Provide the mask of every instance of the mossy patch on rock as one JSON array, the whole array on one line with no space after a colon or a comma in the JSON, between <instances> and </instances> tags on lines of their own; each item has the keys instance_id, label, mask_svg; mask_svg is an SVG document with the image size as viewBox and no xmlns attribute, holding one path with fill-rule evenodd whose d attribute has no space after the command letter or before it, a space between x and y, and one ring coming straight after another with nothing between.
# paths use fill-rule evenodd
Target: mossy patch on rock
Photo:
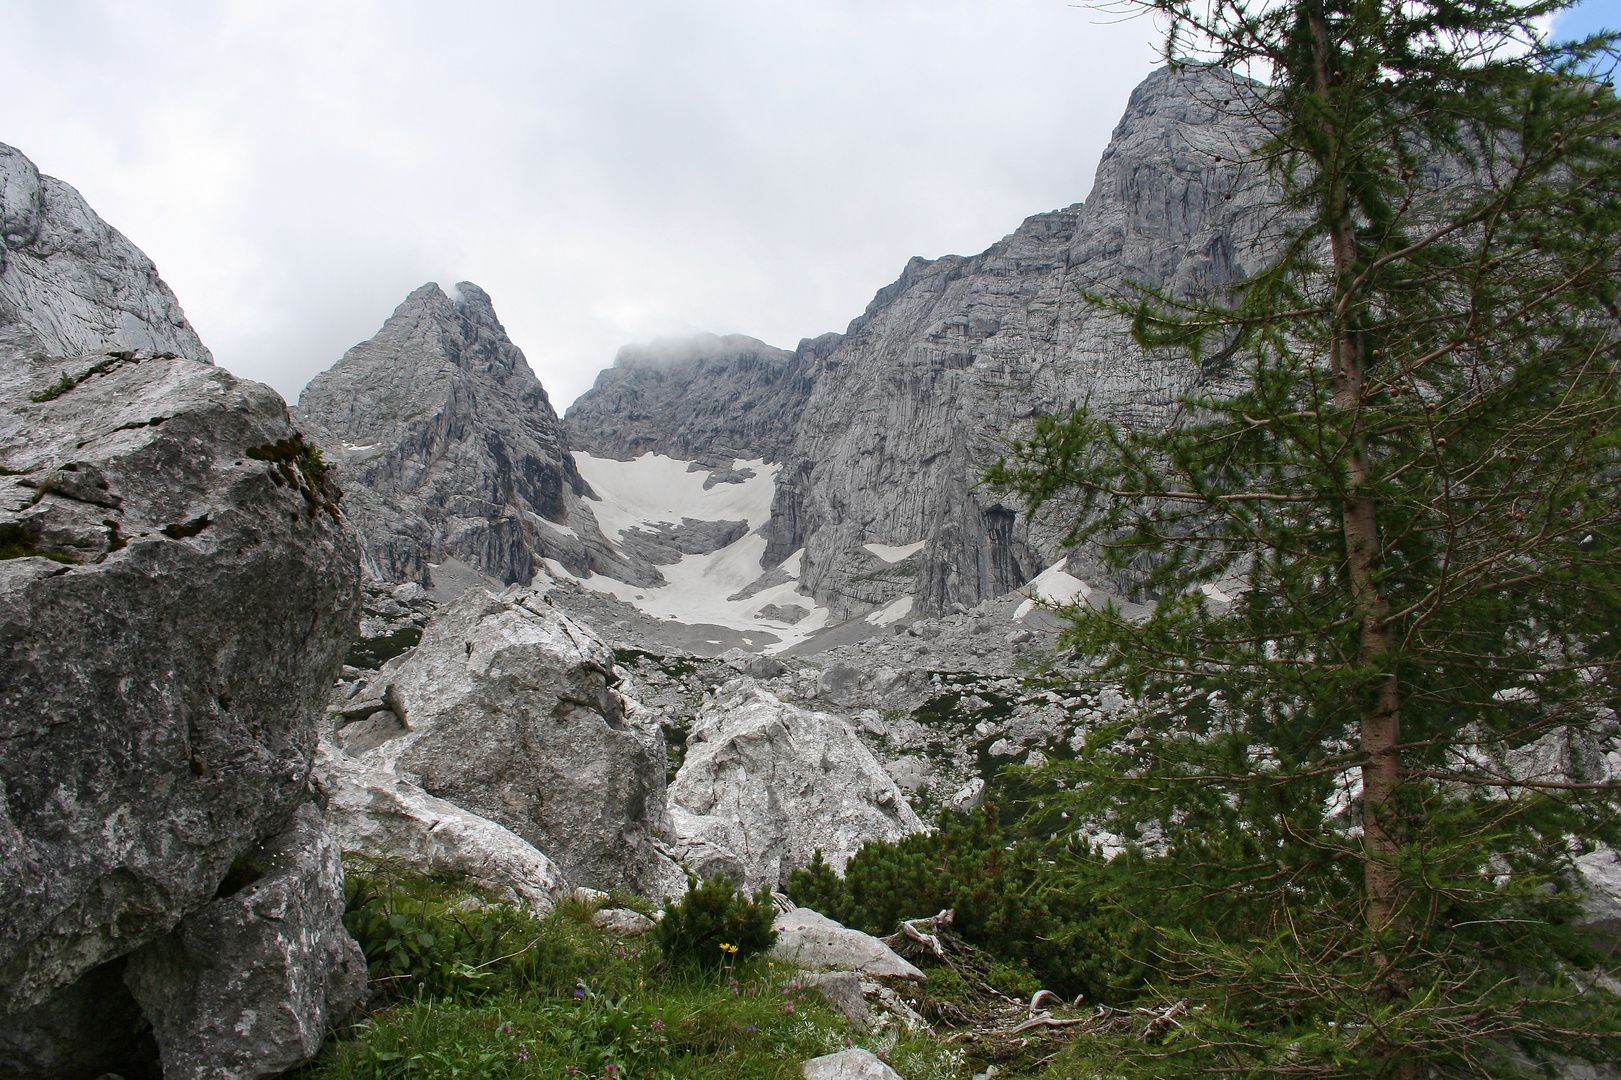
<instances>
[{"instance_id":1,"label":"mossy patch on rock","mask_svg":"<svg viewBox=\"0 0 1621 1080\"><path fill-rule=\"evenodd\" d=\"M249 448L246 453L249 458L269 462L273 467L271 478L276 484L291 486L306 499L312 520L317 510L325 510L335 523L341 521L338 505L343 493L329 478L329 469L318 447L305 442L301 433L295 432L292 436L272 443Z\"/></svg>"},{"instance_id":2,"label":"mossy patch on rock","mask_svg":"<svg viewBox=\"0 0 1621 1080\"><path fill-rule=\"evenodd\" d=\"M78 565L80 560L68 555L52 552L42 551L37 548L38 535L19 524L0 524L0 560L30 557L41 557L61 563L72 565Z\"/></svg>"}]
</instances>

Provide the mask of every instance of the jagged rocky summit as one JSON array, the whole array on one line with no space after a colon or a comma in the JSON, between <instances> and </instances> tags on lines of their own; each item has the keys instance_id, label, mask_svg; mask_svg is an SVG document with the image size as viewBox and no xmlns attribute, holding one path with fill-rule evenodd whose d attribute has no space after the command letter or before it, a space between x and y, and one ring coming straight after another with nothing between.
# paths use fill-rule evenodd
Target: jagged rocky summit
<instances>
[{"instance_id":1,"label":"jagged rocky summit","mask_svg":"<svg viewBox=\"0 0 1621 1080\"><path fill-rule=\"evenodd\" d=\"M74 356L108 349L166 351L208 364L213 358L187 320L179 304L149 258L97 215L72 186L43 174L17 149L0 143L0 349L39 356Z\"/></svg>"},{"instance_id":2,"label":"jagged rocky summit","mask_svg":"<svg viewBox=\"0 0 1621 1080\"><path fill-rule=\"evenodd\" d=\"M375 580L445 586L452 595L476 579L527 584L552 558L573 574L603 573L638 585L663 581L655 567L617 553L579 504L591 491L562 444L560 425L544 390L497 317L488 294L465 281L447 293L431 282L410 294L373 338L349 350L336 365L315 377L301 394L295 415L306 435L318 443L351 495L346 508L361 542L363 567Z\"/></svg>"},{"instance_id":3,"label":"jagged rocky summit","mask_svg":"<svg viewBox=\"0 0 1621 1080\"><path fill-rule=\"evenodd\" d=\"M1025 585L1062 556L1055 529L1028 521L1021 506L979 486L980 475L1029 417L1084 401L1119 422L1150 427L1173 422L1180 397L1214 374L1145 357L1131 345L1120 320L1093 311L1077 290L1116 292L1132 281L1182 294L1208 293L1244 276L1263 261L1272 191L1261 170L1237 165L1258 137L1240 81L1216 69L1186 66L1154 72L1137 88L1100 164L1087 202L1029 218L1007 237L976 257L915 258L844 332L803 342L793 354L727 346L728 338L701 342L660 363L624 356L568 412L569 445L619 457L649 451L681 457L720 447L729 454L781 460L761 567L766 574L793 559L801 592L830 608L833 624L911 599L915 614L934 614L979 603ZM622 412L646 413L652 439L627 437ZM748 405L758 400L793 433L761 429ZM1071 569L1100 578L1083 556Z\"/></svg>"}]
</instances>

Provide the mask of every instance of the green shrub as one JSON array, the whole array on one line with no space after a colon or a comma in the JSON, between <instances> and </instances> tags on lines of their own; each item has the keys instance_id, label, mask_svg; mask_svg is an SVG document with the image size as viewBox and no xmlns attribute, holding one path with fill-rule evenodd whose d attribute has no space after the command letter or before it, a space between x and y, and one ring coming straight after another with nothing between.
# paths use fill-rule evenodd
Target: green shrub
<instances>
[{"instance_id":1,"label":"green shrub","mask_svg":"<svg viewBox=\"0 0 1621 1080\"><path fill-rule=\"evenodd\" d=\"M674 966L712 969L767 950L776 942L776 932L772 925L774 913L768 890L763 889L752 899L738 891L728 876L719 875L699 885L692 879L685 897L670 905L656 931L656 939L666 959Z\"/></svg>"},{"instance_id":2,"label":"green shrub","mask_svg":"<svg viewBox=\"0 0 1621 1080\"><path fill-rule=\"evenodd\" d=\"M877 935L889 935L901 920L929 916L949 907L956 912L952 933L1005 961L1015 962L1042 985L1066 996L1081 992L1098 1001L1120 1000L1137 991L1152 971L1152 931L1141 919L1125 915L1113 898L1131 880L1131 858L1108 862L1081 846L1047 844L1020 832L1044 833L1044 818L1038 809L1013 826L1003 825L998 808L988 805L969 816L942 810L933 832L910 835L897 842L868 842L850 860L842 880L818 857L791 877L788 893L793 900L852 927Z\"/></svg>"},{"instance_id":3,"label":"green shrub","mask_svg":"<svg viewBox=\"0 0 1621 1080\"><path fill-rule=\"evenodd\" d=\"M436 997L479 997L515 990L559 991L573 985L583 964L576 949L530 911L510 904L496 903L454 883L387 873L351 871L347 876L345 926L361 945L373 983L373 992L385 1000L424 994Z\"/></svg>"}]
</instances>

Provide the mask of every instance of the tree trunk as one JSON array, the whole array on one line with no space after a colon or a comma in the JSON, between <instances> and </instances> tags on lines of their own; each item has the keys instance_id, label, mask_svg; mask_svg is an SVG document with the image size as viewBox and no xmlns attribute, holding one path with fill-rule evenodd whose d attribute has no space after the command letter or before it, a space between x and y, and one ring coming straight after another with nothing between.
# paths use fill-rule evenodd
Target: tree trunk
<instances>
[{"instance_id":1,"label":"tree trunk","mask_svg":"<svg viewBox=\"0 0 1621 1080\"><path fill-rule=\"evenodd\" d=\"M1378 668L1393 646L1385 621L1389 609L1377 579L1381 549L1377 503L1367 490L1370 460L1361 416L1368 364L1367 343L1350 322L1355 305L1347 302L1340 310L1347 313L1330 343L1335 406L1349 418L1346 452L1347 490L1341 512L1346 545L1347 575L1359 623L1358 662L1365 667ZM1386 671L1361 705L1360 728L1362 750L1364 865L1368 928L1378 934L1397 924L1401 908L1400 885L1396 861L1399 847L1392 833L1390 800L1400 780L1399 743L1400 690L1395 672ZM1335 300L1342 301L1359 271L1359 248L1336 141L1340 133L1328 130L1329 158L1318 163L1329 183L1331 247L1336 279ZM1316 89L1326 104L1332 88L1334 48L1320 2L1312 6L1310 16Z\"/></svg>"}]
</instances>

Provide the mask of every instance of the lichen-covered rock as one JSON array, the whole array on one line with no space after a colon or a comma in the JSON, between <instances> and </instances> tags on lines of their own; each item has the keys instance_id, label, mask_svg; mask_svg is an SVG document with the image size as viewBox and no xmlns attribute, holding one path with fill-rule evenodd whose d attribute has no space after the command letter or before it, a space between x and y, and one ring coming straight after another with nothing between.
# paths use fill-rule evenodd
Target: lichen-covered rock
<instances>
[{"instance_id":1,"label":"lichen-covered rock","mask_svg":"<svg viewBox=\"0 0 1621 1080\"><path fill-rule=\"evenodd\" d=\"M63 359L9 358L0 367L0 681L0 1015L25 1009L95 967L167 934L184 916L208 904L236 855L284 829L307 795L317 718L355 628L358 605L357 550L317 459L299 440L275 391L195 360L122 352Z\"/></svg>"},{"instance_id":2,"label":"lichen-covered rock","mask_svg":"<svg viewBox=\"0 0 1621 1080\"><path fill-rule=\"evenodd\" d=\"M672 831L666 847L667 854L687 872L700 881L705 881L723 874L737 884L746 884L749 878L749 868L741 857L729 845L735 841L735 825L718 817L693 813L677 803L668 806ZM678 894L685 891L684 887L677 890Z\"/></svg>"},{"instance_id":3,"label":"lichen-covered rock","mask_svg":"<svg viewBox=\"0 0 1621 1080\"><path fill-rule=\"evenodd\" d=\"M343 926L344 890L341 852L324 830L320 812L309 802L296 813L291 828L252 851L249 865L263 876L187 917L172 932L129 955L124 978L154 1028L161 1055L164 1080L238 1080L278 1074L314 1056L329 1030L366 996L367 968L361 949Z\"/></svg>"},{"instance_id":4,"label":"lichen-covered rock","mask_svg":"<svg viewBox=\"0 0 1621 1080\"><path fill-rule=\"evenodd\" d=\"M0 143L0 349L38 355L71 356L110 348L167 351L208 364L213 360L149 258L96 214L72 186L43 174L20 151Z\"/></svg>"},{"instance_id":5,"label":"lichen-covered rock","mask_svg":"<svg viewBox=\"0 0 1621 1080\"><path fill-rule=\"evenodd\" d=\"M569 889L559 868L544 854L511 830L431 795L389 771L364 764L323 739L316 760L314 778L324 805L328 830L343 850L378 859L404 871L464 880L545 912Z\"/></svg>"},{"instance_id":6,"label":"lichen-covered rock","mask_svg":"<svg viewBox=\"0 0 1621 1080\"><path fill-rule=\"evenodd\" d=\"M861 980L853 971L807 972L801 979L802 984L818 993L832 1010L854 1024L865 1027L871 1015L862 990Z\"/></svg>"},{"instance_id":7,"label":"lichen-covered rock","mask_svg":"<svg viewBox=\"0 0 1621 1080\"><path fill-rule=\"evenodd\" d=\"M669 791L670 804L686 812L673 818L678 846L702 843L731 852L743 863L748 888L785 887L792 870L809 863L818 848L839 873L850 856L867 840L893 841L924 828L888 773L841 718L787 704L746 677L726 683L702 709L688 737L686 757Z\"/></svg>"},{"instance_id":8,"label":"lichen-covered rock","mask_svg":"<svg viewBox=\"0 0 1621 1080\"><path fill-rule=\"evenodd\" d=\"M619 908L610 908L597 911L593 916L593 924L613 936L619 938L638 936L654 929L657 925L654 920L631 909Z\"/></svg>"},{"instance_id":9,"label":"lichen-covered rock","mask_svg":"<svg viewBox=\"0 0 1621 1080\"><path fill-rule=\"evenodd\" d=\"M436 796L506 827L555 861L571 882L601 888L651 889L663 860L652 839L668 829L664 805L666 757L663 736L654 718L619 693L620 676L611 651L595 634L551 605L541 593L515 586L500 594L476 587L434 614L417 649L388 663L353 691L355 698L390 702L402 726L394 735L360 755L362 762L392 773Z\"/></svg>"}]
</instances>

